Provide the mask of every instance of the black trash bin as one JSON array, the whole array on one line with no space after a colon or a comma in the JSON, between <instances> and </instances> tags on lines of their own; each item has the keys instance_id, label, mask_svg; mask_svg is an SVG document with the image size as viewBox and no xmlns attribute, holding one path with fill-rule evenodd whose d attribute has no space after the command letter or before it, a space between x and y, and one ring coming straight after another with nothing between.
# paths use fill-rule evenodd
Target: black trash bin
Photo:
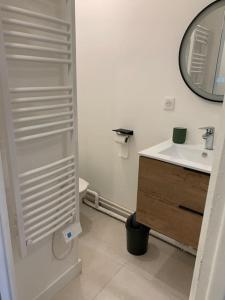
<instances>
[{"instance_id":1,"label":"black trash bin","mask_svg":"<svg viewBox=\"0 0 225 300\"><path fill-rule=\"evenodd\" d=\"M149 236L150 228L144 225L137 222L136 219L136 212L129 217L128 218L126 222L127 242L127 248L128 252L136 256L143 255L147 252L148 246L148 240Z\"/></svg>"}]
</instances>

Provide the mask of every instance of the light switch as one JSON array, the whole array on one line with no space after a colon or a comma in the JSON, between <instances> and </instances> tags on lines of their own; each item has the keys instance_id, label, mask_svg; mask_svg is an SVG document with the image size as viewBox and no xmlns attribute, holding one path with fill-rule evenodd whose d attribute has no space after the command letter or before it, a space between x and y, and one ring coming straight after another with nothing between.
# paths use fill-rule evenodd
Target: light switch
<instances>
[{"instance_id":1,"label":"light switch","mask_svg":"<svg viewBox=\"0 0 225 300\"><path fill-rule=\"evenodd\" d=\"M173 97L165 97L164 104L164 110L169 111L173 111L175 108L175 98Z\"/></svg>"}]
</instances>

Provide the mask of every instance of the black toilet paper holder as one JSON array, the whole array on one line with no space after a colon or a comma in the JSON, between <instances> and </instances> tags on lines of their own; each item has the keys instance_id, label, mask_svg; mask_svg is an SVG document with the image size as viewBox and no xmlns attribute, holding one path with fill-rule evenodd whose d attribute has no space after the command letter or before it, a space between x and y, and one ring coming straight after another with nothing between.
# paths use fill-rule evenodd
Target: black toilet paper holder
<instances>
[{"instance_id":1,"label":"black toilet paper holder","mask_svg":"<svg viewBox=\"0 0 225 300\"><path fill-rule=\"evenodd\" d=\"M117 133L116 134L120 136L125 136L126 138L125 142L127 143L130 137L133 136L134 133L133 130L128 129L119 128L117 129L111 130Z\"/></svg>"},{"instance_id":2,"label":"black toilet paper holder","mask_svg":"<svg viewBox=\"0 0 225 300\"><path fill-rule=\"evenodd\" d=\"M122 135L133 136L134 134L133 130L120 128L118 129L111 130L117 133L118 135Z\"/></svg>"}]
</instances>

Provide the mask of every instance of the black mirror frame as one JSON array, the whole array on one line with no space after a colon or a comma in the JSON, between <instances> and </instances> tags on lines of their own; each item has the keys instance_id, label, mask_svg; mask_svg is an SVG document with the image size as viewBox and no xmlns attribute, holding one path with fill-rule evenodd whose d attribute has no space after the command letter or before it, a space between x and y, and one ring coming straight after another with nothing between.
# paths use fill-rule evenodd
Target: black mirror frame
<instances>
[{"instance_id":1,"label":"black mirror frame","mask_svg":"<svg viewBox=\"0 0 225 300\"><path fill-rule=\"evenodd\" d=\"M192 92L198 96L208 101L219 103L223 103L224 99L224 96L210 94L209 93L205 93L205 95L201 94L194 89L187 80L184 74L184 72L182 66L182 55L183 46L185 43L186 38L190 29L192 26L197 20L205 11L218 4L221 3L221 7L223 1L225 6L225 0L217 0L213 2L212 2L201 11L198 14L192 21L186 30L182 39L179 50L179 67L181 75L185 83ZM209 95L207 98L207 94Z\"/></svg>"}]
</instances>

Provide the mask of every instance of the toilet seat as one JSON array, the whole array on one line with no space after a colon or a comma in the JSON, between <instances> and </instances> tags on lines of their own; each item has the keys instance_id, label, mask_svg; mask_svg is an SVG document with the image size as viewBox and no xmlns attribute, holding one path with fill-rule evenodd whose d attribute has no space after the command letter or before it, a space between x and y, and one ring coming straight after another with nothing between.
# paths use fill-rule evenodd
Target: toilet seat
<instances>
[{"instance_id":1,"label":"toilet seat","mask_svg":"<svg viewBox=\"0 0 225 300\"><path fill-rule=\"evenodd\" d=\"M80 194L86 191L89 185L89 183L83 179L81 178L79 178L79 192Z\"/></svg>"}]
</instances>

